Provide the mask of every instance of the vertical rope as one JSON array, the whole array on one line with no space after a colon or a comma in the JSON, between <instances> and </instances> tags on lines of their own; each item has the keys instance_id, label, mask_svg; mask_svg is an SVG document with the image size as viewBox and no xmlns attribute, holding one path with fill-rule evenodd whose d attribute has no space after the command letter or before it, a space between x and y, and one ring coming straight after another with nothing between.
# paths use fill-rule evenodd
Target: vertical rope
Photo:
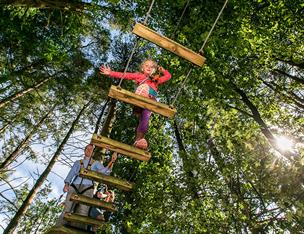
<instances>
[{"instance_id":1,"label":"vertical rope","mask_svg":"<svg viewBox=\"0 0 304 234\"><path fill-rule=\"evenodd\" d=\"M176 26L172 34L173 36L174 38L175 36L175 34L183 18L187 8L190 2L190 0L188 0L184 8L182 13Z\"/></svg>"},{"instance_id":2,"label":"vertical rope","mask_svg":"<svg viewBox=\"0 0 304 234\"><path fill-rule=\"evenodd\" d=\"M146 12L146 16L144 20L143 24L146 25L151 12L154 4L155 0L152 0L152 1L149 8L147 14Z\"/></svg>"},{"instance_id":3,"label":"vertical rope","mask_svg":"<svg viewBox=\"0 0 304 234\"><path fill-rule=\"evenodd\" d=\"M177 94L176 94L174 99L171 105L173 106L177 99L177 98L184 87L185 84L189 76L193 69L192 67L191 67L188 72L182 84L178 90Z\"/></svg>"},{"instance_id":4,"label":"vertical rope","mask_svg":"<svg viewBox=\"0 0 304 234\"><path fill-rule=\"evenodd\" d=\"M215 21L204 42L202 46L199 51L199 52L203 52L203 49L207 42L212 32L220 17L223 11L227 4L228 0L226 0L224 4ZM188 73L185 78L178 91L171 105L175 105L174 104L176 101L181 91L184 87L186 83L186 81L188 78L193 69L193 66L188 72Z\"/></svg>"},{"instance_id":5,"label":"vertical rope","mask_svg":"<svg viewBox=\"0 0 304 234\"><path fill-rule=\"evenodd\" d=\"M136 48L138 44L139 39L137 36L135 44L132 50L128 60L127 63L127 65L125 67L122 78L121 78L119 83L118 86L119 88L121 85L123 80L124 80L126 72L127 72L129 65L132 59L135 52Z\"/></svg>"},{"instance_id":6,"label":"vertical rope","mask_svg":"<svg viewBox=\"0 0 304 234\"><path fill-rule=\"evenodd\" d=\"M124 80L126 72L127 72L129 65L134 55L136 49L138 45L139 39L139 37L136 37L136 40L135 45L134 45L126 65L124 70L123 75L119 82L118 87L121 87L122 81ZM149 8L147 13L146 14L143 24L146 25L148 21L148 19L152 10L155 0L152 0L152 1Z\"/></svg>"},{"instance_id":7,"label":"vertical rope","mask_svg":"<svg viewBox=\"0 0 304 234\"><path fill-rule=\"evenodd\" d=\"M227 4L228 0L226 0L223 6L216 19L213 25L206 38L202 46L199 51L199 52L203 52L203 49L207 42L212 32L220 17L223 11Z\"/></svg>"}]
</instances>

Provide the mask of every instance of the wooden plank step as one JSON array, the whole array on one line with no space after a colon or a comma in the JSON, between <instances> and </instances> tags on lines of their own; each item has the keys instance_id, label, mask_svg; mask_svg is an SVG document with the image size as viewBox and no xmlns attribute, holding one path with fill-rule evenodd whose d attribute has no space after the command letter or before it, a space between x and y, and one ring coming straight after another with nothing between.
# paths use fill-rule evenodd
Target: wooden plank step
<instances>
[{"instance_id":1,"label":"wooden plank step","mask_svg":"<svg viewBox=\"0 0 304 234\"><path fill-rule=\"evenodd\" d=\"M107 175L95 171L89 170L84 169L86 168L81 168L80 171L79 176L82 177L99 182L101 182L108 185L111 185L117 188L125 191L129 191L133 188L134 184L127 181L123 180Z\"/></svg>"},{"instance_id":2,"label":"wooden plank step","mask_svg":"<svg viewBox=\"0 0 304 234\"><path fill-rule=\"evenodd\" d=\"M129 91L123 89L119 87L112 85L109 92L108 96L115 99L134 105L140 107L144 109L147 109L164 116L166 117L173 118L176 113L176 109L168 105L161 103L158 102L152 99L148 98L142 96Z\"/></svg>"},{"instance_id":3,"label":"wooden plank step","mask_svg":"<svg viewBox=\"0 0 304 234\"><path fill-rule=\"evenodd\" d=\"M170 39L156 32L140 23L136 23L134 27L132 32L137 35L161 47L197 65L201 67L204 63L206 59L201 55L189 49Z\"/></svg>"},{"instance_id":4,"label":"wooden plank step","mask_svg":"<svg viewBox=\"0 0 304 234\"><path fill-rule=\"evenodd\" d=\"M110 202L106 202L96 198L91 198L84 195L74 193L74 194L71 195L70 200L75 202L83 204L89 206L93 207L97 207L114 212L118 211L117 210L113 205L114 204Z\"/></svg>"},{"instance_id":5,"label":"wooden plank step","mask_svg":"<svg viewBox=\"0 0 304 234\"><path fill-rule=\"evenodd\" d=\"M64 215L64 219L69 222L80 223L91 225L93 225L100 226L104 224L104 220L98 220L87 216L71 213L65 213Z\"/></svg>"},{"instance_id":6,"label":"wooden plank step","mask_svg":"<svg viewBox=\"0 0 304 234\"><path fill-rule=\"evenodd\" d=\"M94 133L91 140L91 144L93 144L98 147L105 148L130 157L139 160L146 161L150 160L151 156L151 154L147 151L142 150L132 146L116 141L106 137L95 134Z\"/></svg>"},{"instance_id":7,"label":"wooden plank step","mask_svg":"<svg viewBox=\"0 0 304 234\"><path fill-rule=\"evenodd\" d=\"M91 234L96 233L94 232L83 230L76 228L68 226L55 226L57 227L53 227L46 232L45 234L84 234L93 233Z\"/></svg>"}]
</instances>

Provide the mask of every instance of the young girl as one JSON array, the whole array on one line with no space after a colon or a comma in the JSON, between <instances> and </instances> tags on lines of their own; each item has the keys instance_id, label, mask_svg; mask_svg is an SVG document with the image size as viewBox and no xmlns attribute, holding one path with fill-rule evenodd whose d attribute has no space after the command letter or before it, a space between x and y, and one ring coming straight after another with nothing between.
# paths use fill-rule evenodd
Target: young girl
<instances>
[{"instance_id":1,"label":"young girl","mask_svg":"<svg viewBox=\"0 0 304 234\"><path fill-rule=\"evenodd\" d=\"M98 186L99 188L97 192L95 193L94 197L103 201L113 203L115 199L115 194L113 190L108 190L108 189L107 185L103 184L99 184ZM92 207L90 208L89 217L91 217L98 220L105 220L105 215L104 217L105 210L96 207ZM97 228L98 227L94 225L90 227L88 229L96 232Z\"/></svg>"},{"instance_id":2,"label":"young girl","mask_svg":"<svg viewBox=\"0 0 304 234\"><path fill-rule=\"evenodd\" d=\"M155 100L157 95L158 85L163 84L171 78L171 74L161 66L158 67L156 62L149 60L145 60L141 65L141 73L126 73L123 78L123 72L114 72L107 66L102 65L100 68L100 73L114 78L130 80L134 80L138 86L135 93ZM139 115L139 122L138 126L136 130L136 138L134 146L139 148L146 149L148 145L147 144L144 138L145 134L148 130L149 119L151 115L151 111L147 110L148 109L135 108L135 112ZM157 70L162 76L158 75L154 75Z\"/></svg>"}]
</instances>

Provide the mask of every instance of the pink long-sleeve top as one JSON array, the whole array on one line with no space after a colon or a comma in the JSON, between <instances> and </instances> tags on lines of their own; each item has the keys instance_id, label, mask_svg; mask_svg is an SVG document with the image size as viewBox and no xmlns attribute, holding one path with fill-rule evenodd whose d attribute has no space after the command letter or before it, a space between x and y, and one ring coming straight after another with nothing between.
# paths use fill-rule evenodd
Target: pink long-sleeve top
<instances>
[{"instance_id":1,"label":"pink long-sleeve top","mask_svg":"<svg viewBox=\"0 0 304 234\"><path fill-rule=\"evenodd\" d=\"M130 80L134 80L137 84L139 84L146 79L147 80L143 83L146 84L150 87L157 92L158 90L158 85L162 84L171 79L171 74L166 70L164 70L163 74L164 75L158 78L157 81L153 81L150 79L147 79L147 77L147 76L142 73L126 73L124 77L124 79ZM121 72L117 72L111 71L109 75L111 77L115 78L122 79L123 75L123 73Z\"/></svg>"}]
</instances>

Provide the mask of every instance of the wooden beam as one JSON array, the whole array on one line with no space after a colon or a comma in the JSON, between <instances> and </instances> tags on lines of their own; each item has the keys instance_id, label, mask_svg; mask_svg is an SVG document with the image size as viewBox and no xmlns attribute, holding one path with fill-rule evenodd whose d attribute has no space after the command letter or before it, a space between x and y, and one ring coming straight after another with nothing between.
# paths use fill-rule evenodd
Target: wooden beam
<instances>
[{"instance_id":1,"label":"wooden beam","mask_svg":"<svg viewBox=\"0 0 304 234\"><path fill-rule=\"evenodd\" d=\"M77 223L81 223L91 225L95 225L100 226L104 224L104 220L99 220L82 215L71 213L65 213L64 215L64 219L67 221Z\"/></svg>"},{"instance_id":2,"label":"wooden beam","mask_svg":"<svg viewBox=\"0 0 304 234\"><path fill-rule=\"evenodd\" d=\"M144 109L147 109L164 116L166 117L173 118L176 112L176 109L168 105L161 103L158 102L152 99L148 98L142 96L129 91L123 89L119 87L115 86L112 85L109 92L108 96L121 101L140 107Z\"/></svg>"},{"instance_id":3,"label":"wooden beam","mask_svg":"<svg viewBox=\"0 0 304 234\"><path fill-rule=\"evenodd\" d=\"M136 23L135 27L134 25L133 33L169 51L201 67L204 63L206 59L202 56L200 54L196 53L189 49L170 39L166 37L161 35L149 28L140 23Z\"/></svg>"},{"instance_id":4,"label":"wooden beam","mask_svg":"<svg viewBox=\"0 0 304 234\"><path fill-rule=\"evenodd\" d=\"M116 209L111 202L106 202L96 198L91 198L84 195L74 193L74 194L71 195L70 200L75 202L83 204L88 206L102 208L106 210L113 211L111 212L115 212L117 211Z\"/></svg>"},{"instance_id":5,"label":"wooden beam","mask_svg":"<svg viewBox=\"0 0 304 234\"><path fill-rule=\"evenodd\" d=\"M147 161L151 158L151 154L148 152L129 145L116 141L106 137L95 134L94 133L91 140L91 144L95 144L94 145L102 148L106 148L110 150L130 157L138 160Z\"/></svg>"},{"instance_id":6,"label":"wooden beam","mask_svg":"<svg viewBox=\"0 0 304 234\"><path fill-rule=\"evenodd\" d=\"M53 227L46 232L45 234L85 234L92 233L92 234L96 232L93 232L79 229L78 228L63 226L55 226L57 227Z\"/></svg>"},{"instance_id":7,"label":"wooden beam","mask_svg":"<svg viewBox=\"0 0 304 234\"><path fill-rule=\"evenodd\" d=\"M90 170L86 170L85 168L81 168L80 171L79 176L82 177L99 182L101 182L108 185L111 185L117 188L125 191L129 191L133 188L134 184L127 181L123 180L107 175Z\"/></svg>"}]
</instances>

